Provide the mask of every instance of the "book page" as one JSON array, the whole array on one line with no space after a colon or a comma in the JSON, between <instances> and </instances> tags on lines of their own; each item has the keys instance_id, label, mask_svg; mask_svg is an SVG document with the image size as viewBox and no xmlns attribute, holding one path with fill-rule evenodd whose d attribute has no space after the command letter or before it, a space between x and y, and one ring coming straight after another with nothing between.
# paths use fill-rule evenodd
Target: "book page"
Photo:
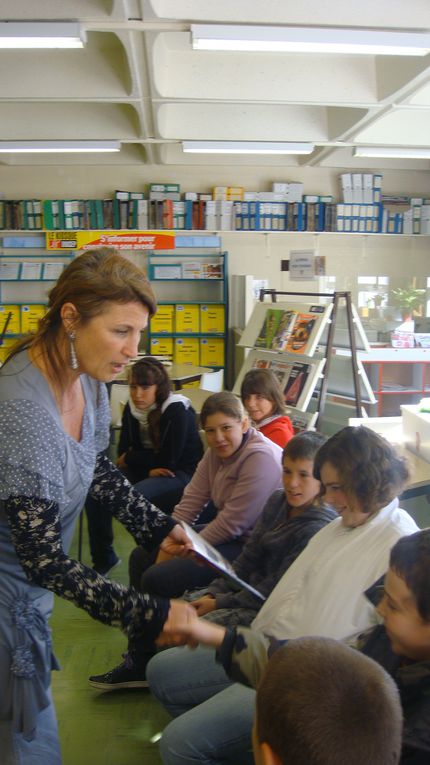
<instances>
[{"instance_id":1,"label":"book page","mask_svg":"<svg viewBox=\"0 0 430 765\"><path fill-rule=\"evenodd\" d=\"M232 582L240 589L246 589L261 600L267 599L261 593L246 582L237 576L231 563L218 552L218 550L205 540L184 521L178 521L193 544L193 552L204 560L208 564L218 570L220 574Z\"/></svg>"}]
</instances>

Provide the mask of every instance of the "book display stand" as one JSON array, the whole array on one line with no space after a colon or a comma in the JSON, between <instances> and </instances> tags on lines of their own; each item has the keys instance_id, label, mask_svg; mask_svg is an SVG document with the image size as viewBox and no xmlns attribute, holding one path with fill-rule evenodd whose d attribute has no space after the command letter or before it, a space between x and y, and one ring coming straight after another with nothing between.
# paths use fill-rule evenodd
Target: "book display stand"
<instances>
[{"instance_id":1,"label":"book display stand","mask_svg":"<svg viewBox=\"0 0 430 765\"><path fill-rule=\"evenodd\" d=\"M260 290L260 302L256 306L238 344L251 349L240 371L233 390L238 395L244 375L250 368L269 368L278 376L283 389L288 413L296 430L320 426L325 408L327 395L353 401L357 418L363 416L363 401L374 402L374 396L363 367L357 356L357 346L369 350L369 345L356 310L352 304L350 292L312 293L282 292L270 289ZM308 406L315 393L317 400L316 411L307 412ZM293 298L288 302L278 302L279 296ZM295 302L306 298L315 298L316 302ZM271 305L264 301L266 296L271 296ZM341 337L335 341L335 333Z\"/></svg>"}]
</instances>

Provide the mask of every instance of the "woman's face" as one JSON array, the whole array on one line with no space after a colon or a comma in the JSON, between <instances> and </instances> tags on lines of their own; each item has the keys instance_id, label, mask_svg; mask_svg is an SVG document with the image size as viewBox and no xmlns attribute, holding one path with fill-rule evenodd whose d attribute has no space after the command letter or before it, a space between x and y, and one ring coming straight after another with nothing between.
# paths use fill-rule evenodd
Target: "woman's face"
<instances>
[{"instance_id":1,"label":"woman's face","mask_svg":"<svg viewBox=\"0 0 430 765\"><path fill-rule=\"evenodd\" d=\"M107 303L105 311L81 325L78 321L74 326L76 337L74 342L79 366L79 373L85 373L97 380L104 382L110 382L123 370L125 366L137 353L142 330L146 327L148 319L148 308L139 302L119 303ZM63 316L67 315L67 307L65 306ZM75 310L73 304L68 304ZM65 323L66 332L69 329Z\"/></svg>"},{"instance_id":2,"label":"woman's face","mask_svg":"<svg viewBox=\"0 0 430 765\"><path fill-rule=\"evenodd\" d=\"M372 514L363 512L360 502L351 492L345 490L342 484L342 479L336 468L331 463L325 462L321 469L321 482L323 486L324 500L337 511L342 518L342 524L347 527L354 528L364 524L369 520Z\"/></svg>"},{"instance_id":3,"label":"woman's face","mask_svg":"<svg viewBox=\"0 0 430 765\"><path fill-rule=\"evenodd\" d=\"M241 421L236 419L221 412L218 412L207 417L205 422L204 429L206 436L208 445L220 458L225 459L233 455L241 445L244 433L248 431L248 423L247 419Z\"/></svg>"},{"instance_id":4,"label":"woman's face","mask_svg":"<svg viewBox=\"0 0 430 765\"><path fill-rule=\"evenodd\" d=\"M267 417L271 415L275 405L261 394L253 393L247 395L244 399L243 403L251 419L257 424Z\"/></svg>"},{"instance_id":5,"label":"woman's face","mask_svg":"<svg viewBox=\"0 0 430 765\"><path fill-rule=\"evenodd\" d=\"M132 401L136 408L143 411L149 408L156 402L157 386L156 384L150 385L140 385L132 381L129 386L130 394Z\"/></svg>"}]
</instances>

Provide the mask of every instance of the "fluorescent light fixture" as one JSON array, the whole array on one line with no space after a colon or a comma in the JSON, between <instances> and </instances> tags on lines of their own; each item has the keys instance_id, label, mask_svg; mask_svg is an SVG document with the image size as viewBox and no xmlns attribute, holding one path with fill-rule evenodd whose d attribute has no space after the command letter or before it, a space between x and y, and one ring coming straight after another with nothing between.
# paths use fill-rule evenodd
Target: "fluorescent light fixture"
<instances>
[{"instance_id":1,"label":"fluorescent light fixture","mask_svg":"<svg viewBox=\"0 0 430 765\"><path fill-rule=\"evenodd\" d=\"M75 141L0 141L0 153L103 153L120 151L121 146L120 141L92 141L79 140Z\"/></svg>"},{"instance_id":2,"label":"fluorescent light fixture","mask_svg":"<svg viewBox=\"0 0 430 765\"><path fill-rule=\"evenodd\" d=\"M27 22L5 21L0 23L0 48L7 49L79 48L83 48L86 41L86 34L78 22L57 22L43 21Z\"/></svg>"},{"instance_id":3,"label":"fluorescent light fixture","mask_svg":"<svg viewBox=\"0 0 430 765\"><path fill-rule=\"evenodd\" d=\"M423 56L430 52L430 34L417 32L400 32L384 30L376 30L306 27L221 25L191 25L192 48L201 50L292 52L361 54L374 55L390 55Z\"/></svg>"},{"instance_id":4,"label":"fluorescent light fixture","mask_svg":"<svg viewBox=\"0 0 430 765\"><path fill-rule=\"evenodd\" d=\"M430 158L430 148L410 147L370 147L363 146L355 148L354 157L403 158Z\"/></svg>"},{"instance_id":5,"label":"fluorescent light fixture","mask_svg":"<svg viewBox=\"0 0 430 765\"><path fill-rule=\"evenodd\" d=\"M235 154L260 154L264 155L297 154L310 154L314 149L314 144L308 143L283 142L223 141L190 141L182 141L183 151L187 153Z\"/></svg>"}]
</instances>

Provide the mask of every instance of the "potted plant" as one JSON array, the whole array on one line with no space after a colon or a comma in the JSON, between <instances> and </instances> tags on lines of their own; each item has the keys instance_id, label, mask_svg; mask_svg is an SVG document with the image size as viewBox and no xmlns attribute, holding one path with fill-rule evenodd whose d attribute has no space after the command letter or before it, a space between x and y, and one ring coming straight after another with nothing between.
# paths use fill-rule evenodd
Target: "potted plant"
<instances>
[{"instance_id":1,"label":"potted plant","mask_svg":"<svg viewBox=\"0 0 430 765\"><path fill-rule=\"evenodd\" d=\"M369 297L366 302L367 306L367 310L369 318L379 318L380 316L381 310L380 310L383 303L386 299L386 296L378 293Z\"/></svg>"},{"instance_id":2,"label":"potted plant","mask_svg":"<svg viewBox=\"0 0 430 765\"><path fill-rule=\"evenodd\" d=\"M403 321L413 320L414 311L423 305L424 301L424 297L426 290L413 287L411 284L408 287L402 288L401 287L391 290L394 300L395 305L400 309Z\"/></svg>"}]
</instances>

